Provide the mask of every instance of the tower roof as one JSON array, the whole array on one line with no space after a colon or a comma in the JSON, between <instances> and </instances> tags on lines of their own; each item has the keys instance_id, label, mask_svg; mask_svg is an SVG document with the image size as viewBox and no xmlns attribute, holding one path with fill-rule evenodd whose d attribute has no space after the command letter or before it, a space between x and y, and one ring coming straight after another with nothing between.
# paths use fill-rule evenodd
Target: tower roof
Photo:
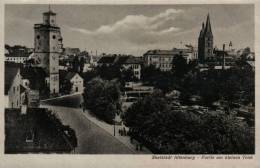
<instances>
[{"instance_id":1,"label":"tower roof","mask_svg":"<svg viewBox=\"0 0 260 168\"><path fill-rule=\"evenodd\" d=\"M204 22L202 24L202 28L200 32L199 37L202 37L204 34L205 29Z\"/></svg>"},{"instance_id":2,"label":"tower roof","mask_svg":"<svg viewBox=\"0 0 260 168\"><path fill-rule=\"evenodd\" d=\"M49 11L48 12L44 12L43 15L56 15L56 13L55 13L51 10L51 6L49 4Z\"/></svg>"},{"instance_id":3,"label":"tower roof","mask_svg":"<svg viewBox=\"0 0 260 168\"><path fill-rule=\"evenodd\" d=\"M212 36L212 33L211 26L209 12L207 16L205 31L205 34L211 34Z\"/></svg>"}]
</instances>

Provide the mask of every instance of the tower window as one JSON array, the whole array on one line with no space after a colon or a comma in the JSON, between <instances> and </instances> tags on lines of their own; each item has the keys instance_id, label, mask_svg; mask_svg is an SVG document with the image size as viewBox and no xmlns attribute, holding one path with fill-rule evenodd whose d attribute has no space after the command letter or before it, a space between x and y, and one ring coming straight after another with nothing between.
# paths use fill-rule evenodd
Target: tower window
<instances>
[{"instance_id":1,"label":"tower window","mask_svg":"<svg viewBox=\"0 0 260 168\"><path fill-rule=\"evenodd\" d=\"M53 39L56 39L56 37L57 36L53 35Z\"/></svg>"}]
</instances>

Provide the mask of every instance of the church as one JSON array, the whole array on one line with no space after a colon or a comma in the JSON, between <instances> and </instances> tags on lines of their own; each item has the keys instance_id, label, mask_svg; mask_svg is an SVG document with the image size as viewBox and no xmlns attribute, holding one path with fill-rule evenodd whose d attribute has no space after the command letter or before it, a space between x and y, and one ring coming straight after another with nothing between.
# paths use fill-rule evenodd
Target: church
<instances>
[{"instance_id":1,"label":"church","mask_svg":"<svg viewBox=\"0 0 260 168\"><path fill-rule=\"evenodd\" d=\"M206 26L203 21L202 26L199 36L198 41L198 60L200 64L204 64L207 60L213 59L213 36L211 27L210 18L209 14L207 15Z\"/></svg>"}]
</instances>

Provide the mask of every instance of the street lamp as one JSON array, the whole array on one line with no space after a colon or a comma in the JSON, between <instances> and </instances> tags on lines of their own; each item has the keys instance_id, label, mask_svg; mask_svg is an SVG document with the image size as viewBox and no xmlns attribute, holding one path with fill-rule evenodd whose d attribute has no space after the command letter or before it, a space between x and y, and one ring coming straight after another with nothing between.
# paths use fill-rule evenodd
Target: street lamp
<instances>
[{"instance_id":1,"label":"street lamp","mask_svg":"<svg viewBox=\"0 0 260 168\"><path fill-rule=\"evenodd\" d=\"M115 135L115 117L114 119L114 137Z\"/></svg>"}]
</instances>

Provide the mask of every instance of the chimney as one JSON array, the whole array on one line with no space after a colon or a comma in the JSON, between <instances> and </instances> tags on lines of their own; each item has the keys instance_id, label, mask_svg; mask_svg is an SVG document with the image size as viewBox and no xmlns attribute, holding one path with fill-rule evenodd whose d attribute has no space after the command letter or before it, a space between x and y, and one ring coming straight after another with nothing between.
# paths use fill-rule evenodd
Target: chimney
<instances>
[{"instance_id":1,"label":"chimney","mask_svg":"<svg viewBox=\"0 0 260 168\"><path fill-rule=\"evenodd\" d=\"M223 55L222 66L222 70L226 69L225 68L225 44L223 44Z\"/></svg>"}]
</instances>

